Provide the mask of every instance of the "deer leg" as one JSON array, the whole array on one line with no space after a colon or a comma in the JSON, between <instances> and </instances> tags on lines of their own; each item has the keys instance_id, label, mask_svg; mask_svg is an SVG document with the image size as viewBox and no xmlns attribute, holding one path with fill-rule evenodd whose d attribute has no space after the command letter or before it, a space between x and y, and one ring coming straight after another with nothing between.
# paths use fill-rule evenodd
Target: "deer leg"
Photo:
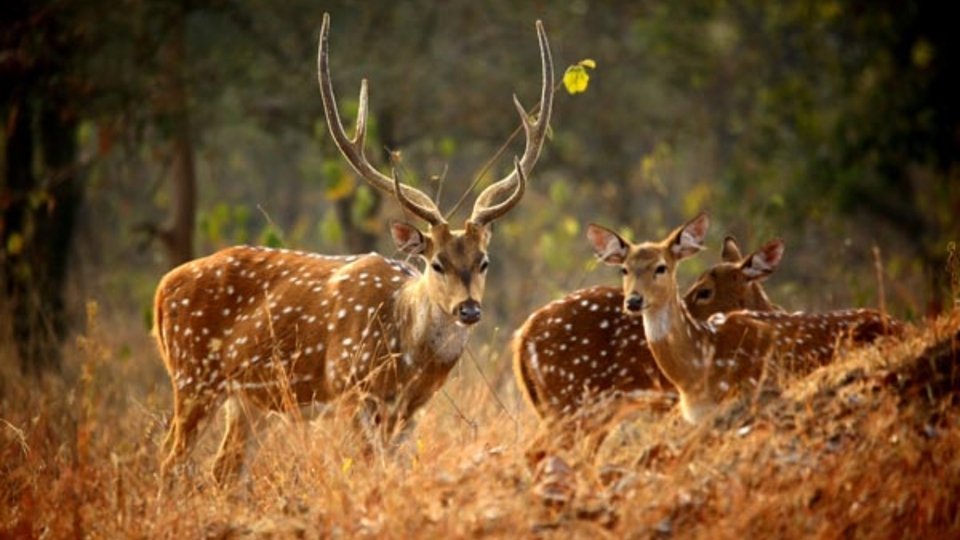
<instances>
[{"instance_id":1,"label":"deer leg","mask_svg":"<svg viewBox=\"0 0 960 540\"><path fill-rule=\"evenodd\" d=\"M225 431L216 455L213 468L214 477L219 486L225 486L233 479L242 468L246 457L250 452L250 436L252 419L248 418L246 412L247 408L239 397L232 396L224 403Z\"/></svg>"},{"instance_id":2,"label":"deer leg","mask_svg":"<svg viewBox=\"0 0 960 540\"><path fill-rule=\"evenodd\" d=\"M412 415L411 417L398 419L396 423L400 424L400 430L394 434L393 432L397 431L395 426L389 433L388 436L391 436L390 443L390 448L395 451L407 443L410 439L417 426L417 420Z\"/></svg>"},{"instance_id":3,"label":"deer leg","mask_svg":"<svg viewBox=\"0 0 960 540\"><path fill-rule=\"evenodd\" d=\"M369 396L360 397L360 403L354 413L353 422L361 447L361 453L367 458L382 455L384 448L384 417L387 413L383 404L380 400Z\"/></svg>"},{"instance_id":4,"label":"deer leg","mask_svg":"<svg viewBox=\"0 0 960 540\"><path fill-rule=\"evenodd\" d=\"M200 424L209 414L211 401L200 396L185 397L175 390L174 399L174 410L170 428L164 440L162 450L166 453L166 457L161 464L160 471L161 479L167 479L174 468L186 455L198 438Z\"/></svg>"}]
</instances>

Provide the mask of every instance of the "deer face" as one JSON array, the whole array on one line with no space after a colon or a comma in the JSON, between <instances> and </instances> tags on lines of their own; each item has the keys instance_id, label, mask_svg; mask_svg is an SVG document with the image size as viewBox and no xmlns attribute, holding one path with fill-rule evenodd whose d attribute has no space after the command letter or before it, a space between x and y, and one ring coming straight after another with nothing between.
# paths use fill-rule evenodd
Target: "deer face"
<instances>
[{"instance_id":1,"label":"deer face","mask_svg":"<svg viewBox=\"0 0 960 540\"><path fill-rule=\"evenodd\" d=\"M407 253L420 256L426 262L425 287L429 299L444 312L456 318L457 322L464 325L471 325L480 321L482 313L482 300L489 261L487 250L490 238L489 226L467 222L465 229L452 231L444 224L432 226L429 233L424 233L411 225L399 222L392 224L392 233L398 248Z\"/></svg>"},{"instance_id":2,"label":"deer face","mask_svg":"<svg viewBox=\"0 0 960 540\"><path fill-rule=\"evenodd\" d=\"M695 318L704 319L717 312L727 312L739 309L766 309L769 302L758 284L775 270L783 256L784 244L778 239L769 242L754 252L743 258L734 239L728 236L725 240L721 256L722 262L700 276L684 296L685 304Z\"/></svg>"},{"instance_id":3,"label":"deer face","mask_svg":"<svg viewBox=\"0 0 960 540\"><path fill-rule=\"evenodd\" d=\"M637 316L647 309L654 309L664 305L677 294L675 273L677 262L702 250L703 239L710 221L705 214L701 215L675 230L663 241L632 244L610 229L592 224L588 226L587 234L598 258L606 264L620 266L623 277L624 311L628 315Z\"/></svg>"}]
</instances>

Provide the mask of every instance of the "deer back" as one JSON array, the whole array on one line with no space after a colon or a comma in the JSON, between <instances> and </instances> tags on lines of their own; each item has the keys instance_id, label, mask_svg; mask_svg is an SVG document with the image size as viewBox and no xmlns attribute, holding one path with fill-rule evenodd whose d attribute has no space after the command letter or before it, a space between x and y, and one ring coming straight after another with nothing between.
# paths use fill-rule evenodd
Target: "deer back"
<instances>
[{"instance_id":1,"label":"deer back","mask_svg":"<svg viewBox=\"0 0 960 540\"><path fill-rule=\"evenodd\" d=\"M281 392L291 391L298 403L326 401L358 385L378 397L389 399L417 369L436 364L449 370L449 362L430 362L431 358L412 358L416 355L428 356L431 351L406 349L411 336L403 331L404 314L398 312L398 297L420 274L407 264L374 254L355 256L334 256L252 247L233 247L183 265L168 273L159 284L156 299L156 333L167 367L179 392L222 394L226 391L242 391L265 407L279 407Z\"/></svg>"},{"instance_id":2,"label":"deer back","mask_svg":"<svg viewBox=\"0 0 960 540\"><path fill-rule=\"evenodd\" d=\"M623 311L624 297L622 289L602 286L576 291L535 311L516 333L513 344L515 375L525 396L541 417L574 414L586 404L601 396L618 396L640 391L673 392L674 387L657 366L646 339L642 318L629 316ZM700 321L715 313L744 308L759 310L780 309L767 298L759 278L771 274L780 262L783 252L783 241L772 240L753 253L742 256L734 238L728 236L724 241L720 262L703 273L685 293L684 303L695 318Z\"/></svg>"},{"instance_id":3,"label":"deer back","mask_svg":"<svg viewBox=\"0 0 960 540\"><path fill-rule=\"evenodd\" d=\"M603 394L629 393L638 390L668 391L673 387L657 368L647 347L641 319L626 316L621 309L623 301L622 291L612 287L599 286L574 292L535 311L518 330L514 338L514 367L518 382L528 401L541 417L573 414L585 403Z\"/></svg>"}]
</instances>

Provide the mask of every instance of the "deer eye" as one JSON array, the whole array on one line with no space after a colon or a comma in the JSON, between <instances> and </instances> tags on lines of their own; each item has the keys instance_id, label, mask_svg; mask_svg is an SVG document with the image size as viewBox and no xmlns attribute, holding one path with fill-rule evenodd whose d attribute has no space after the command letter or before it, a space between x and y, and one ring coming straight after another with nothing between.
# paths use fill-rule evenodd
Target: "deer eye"
<instances>
[{"instance_id":1,"label":"deer eye","mask_svg":"<svg viewBox=\"0 0 960 540\"><path fill-rule=\"evenodd\" d=\"M431 264L431 268L436 272L440 274L444 273L444 269L442 265L437 261L433 261Z\"/></svg>"},{"instance_id":2,"label":"deer eye","mask_svg":"<svg viewBox=\"0 0 960 540\"><path fill-rule=\"evenodd\" d=\"M701 289L696 292L695 297L696 300L708 300L712 295L712 290L708 289Z\"/></svg>"},{"instance_id":3,"label":"deer eye","mask_svg":"<svg viewBox=\"0 0 960 540\"><path fill-rule=\"evenodd\" d=\"M627 268L623 267L622 266L620 270L622 275L627 275L629 272Z\"/></svg>"},{"instance_id":4,"label":"deer eye","mask_svg":"<svg viewBox=\"0 0 960 540\"><path fill-rule=\"evenodd\" d=\"M485 258L480 262L479 268L480 272L485 272L488 268L489 264L489 260Z\"/></svg>"},{"instance_id":5,"label":"deer eye","mask_svg":"<svg viewBox=\"0 0 960 540\"><path fill-rule=\"evenodd\" d=\"M657 265L654 271L655 276L656 275L660 275L666 273L668 267L664 264L660 264L658 265Z\"/></svg>"}]
</instances>

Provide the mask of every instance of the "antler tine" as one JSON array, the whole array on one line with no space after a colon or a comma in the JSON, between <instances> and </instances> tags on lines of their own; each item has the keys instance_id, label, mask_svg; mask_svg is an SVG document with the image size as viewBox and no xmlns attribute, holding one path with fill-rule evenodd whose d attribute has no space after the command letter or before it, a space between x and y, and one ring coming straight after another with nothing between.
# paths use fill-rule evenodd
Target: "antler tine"
<instances>
[{"instance_id":1,"label":"antler tine","mask_svg":"<svg viewBox=\"0 0 960 540\"><path fill-rule=\"evenodd\" d=\"M520 200L525 192L527 182L527 178L524 172L519 159L514 155L514 169L517 180L515 189L509 198L496 205L485 207L481 210L474 212L474 216L471 217L471 221L479 225L484 225L493 221L501 217L514 207Z\"/></svg>"},{"instance_id":2,"label":"antler tine","mask_svg":"<svg viewBox=\"0 0 960 540\"><path fill-rule=\"evenodd\" d=\"M330 20L329 14L324 12L318 46L318 78L322 102L329 130L338 148L356 172L384 194L392 194L394 190L393 180L380 172L368 162L365 156L364 149L368 108L367 82L364 78L361 83L358 112L355 134L352 139L346 135L337 106L329 69L329 48L328 43ZM429 196L422 192L409 186L404 185L400 188L404 193L406 200L415 202L419 207L436 208ZM435 212L440 215L439 210Z\"/></svg>"},{"instance_id":3,"label":"antler tine","mask_svg":"<svg viewBox=\"0 0 960 540\"><path fill-rule=\"evenodd\" d=\"M428 222L432 227L446 222L436 206L431 203L431 207L425 208L407 198L403 192L403 186L400 181L397 168L393 166L392 170L394 194L402 206L406 208L419 217Z\"/></svg>"},{"instance_id":4,"label":"antler tine","mask_svg":"<svg viewBox=\"0 0 960 540\"><path fill-rule=\"evenodd\" d=\"M548 40L542 22L538 20L536 25L541 56L542 72L542 84L540 104L540 111L536 122L531 122L526 111L514 93L513 98L514 104L520 116L526 139L524 152L519 161L519 167L515 167L507 176L485 189L478 197L475 203L471 220L476 221L476 217L498 197L510 188L512 184L518 180L518 172L522 170L523 175L529 176L539 157L545 139L551 116L554 93L554 87L553 83L554 73L552 58Z\"/></svg>"}]
</instances>

